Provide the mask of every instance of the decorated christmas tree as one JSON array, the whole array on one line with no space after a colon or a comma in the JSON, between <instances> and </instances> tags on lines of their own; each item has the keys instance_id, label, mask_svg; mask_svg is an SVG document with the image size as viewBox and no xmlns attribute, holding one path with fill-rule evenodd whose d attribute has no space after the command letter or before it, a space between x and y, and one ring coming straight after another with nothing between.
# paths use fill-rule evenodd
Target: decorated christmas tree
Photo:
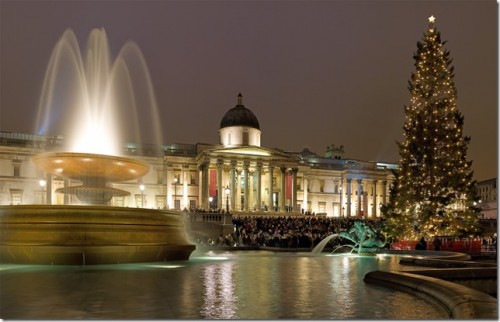
<instances>
[{"instance_id":1,"label":"decorated christmas tree","mask_svg":"<svg viewBox=\"0 0 500 322\"><path fill-rule=\"evenodd\" d=\"M398 239L416 240L421 237L446 236L472 236L479 232L478 217L480 209L476 206L478 198L476 194L471 167L472 162L466 160L469 137L464 136L463 131L464 118L457 108L457 92L453 80L454 76L449 51L445 49L435 25L435 18L431 16L429 20L429 27L422 40L417 43L417 51L414 56L416 71L412 73L409 88L411 99L409 105L405 106L404 139L402 143L398 142L400 157L399 169L394 172L395 179L391 187L389 202L382 210L387 220L387 232Z\"/></svg>"}]
</instances>

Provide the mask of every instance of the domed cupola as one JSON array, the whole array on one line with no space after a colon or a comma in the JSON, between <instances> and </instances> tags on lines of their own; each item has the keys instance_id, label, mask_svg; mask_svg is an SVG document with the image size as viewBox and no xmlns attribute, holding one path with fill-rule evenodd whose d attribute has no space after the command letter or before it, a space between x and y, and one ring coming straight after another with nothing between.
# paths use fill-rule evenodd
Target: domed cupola
<instances>
[{"instance_id":1,"label":"domed cupola","mask_svg":"<svg viewBox=\"0 0 500 322\"><path fill-rule=\"evenodd\" d=\"M220 129L227 127L236 126L242 126L255 128L260 129L258 120L252 111L245 107L242 103L242 95L243 94L239 93L238 98L238 104L234 107L227 111L220 123Z\"/></svg>"},{"instance_id":2,"label":"domed cupola","mask_svg":"<svg viewBox=\"0 0 500 322\"><path fill-rule=\"evenodd\" d=\"M242 102L242 94L239 92L237 105L226 112L220 123L219 135L221 144L228 147L233 146L246 146L244 145L260 146L260 139L261 133L259 123L256 117L252 111L244 106Z\"/></svg>"}]
</instances>

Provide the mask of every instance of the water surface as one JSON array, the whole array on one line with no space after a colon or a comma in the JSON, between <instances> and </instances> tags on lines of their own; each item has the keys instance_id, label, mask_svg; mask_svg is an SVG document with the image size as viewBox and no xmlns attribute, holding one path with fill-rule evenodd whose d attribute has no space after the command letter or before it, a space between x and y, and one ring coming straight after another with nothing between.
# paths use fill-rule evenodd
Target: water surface
<instances>
[{"instance_id":1,"label":"water surface","mask_svg":"<svg viewBox=\"0 0 500 322\"><path fill-rule=\"evenodd\" d=\"M400 269L397 257L379 257L313 256L309 253L276 253L261 251L217 252L197 252L192 255L190 260L155 263L88 266L58 266L0 265L0 316L5 319L427 319L441 319L448 318L445 311L436 305L406 293L379 286L363 283L363 277L367 272L379 269Z\"/></svg>"}]
</instances>

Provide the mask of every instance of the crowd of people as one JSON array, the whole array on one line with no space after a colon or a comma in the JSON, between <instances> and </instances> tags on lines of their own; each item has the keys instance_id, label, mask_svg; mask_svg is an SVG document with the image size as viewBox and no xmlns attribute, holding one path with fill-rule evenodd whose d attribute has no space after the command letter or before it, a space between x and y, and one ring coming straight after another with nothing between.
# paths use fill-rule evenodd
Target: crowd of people
<instances>
[{"instance_id":1,"label":"crowd of people","mask_svg":"<svg viewBox=\"0 0 500 322\"><path fill-rule=\"evenodd\" d=\"M191 212L192 213L211 213L222 214L226 213L226 210L219 208L211 208L207 210L208 209L200 208L188 208L190 209L185 208L184 207L183 212L187 213Z\"/></svg>"},{"instance_id":2,"label":"crowd of people","mask_svg":"<svg viewBox=\"0 0 500 322\"><path fill-rule=\"evenodd\" d=\"M330 217L288 216L284 217L244 216L234 216L232 220L234 228L234 232L225 236L221 235L215 240L208 240L207 244L217 246L261 246L287 248L313 248L322 240L329 235L343 231L348 231L353 225L355 221L360 219ZM384 221L376 220L366 220L366 224L376 231L380 231ZM335 244L339 240L333 240L332 243Z\"/></svg>"}]
</instances>

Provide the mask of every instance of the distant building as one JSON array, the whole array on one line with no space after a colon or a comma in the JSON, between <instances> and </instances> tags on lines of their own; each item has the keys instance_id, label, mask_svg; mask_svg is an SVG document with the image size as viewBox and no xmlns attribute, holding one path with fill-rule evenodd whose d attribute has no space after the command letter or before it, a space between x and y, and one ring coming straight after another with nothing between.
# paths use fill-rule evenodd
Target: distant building
<instances>
[{"instance_id":1,"label":"distant building","mask_svg":"<svg viewBox=\"0 0 500 322\"><path fill-rule=\"evenodd\" d=\"M380 217L380 206L388 202L389 188L393 178L391 169L398 168L396 164L356 160L345 158L344 146L328 145L324 157L306 148L299 152L284 151L276 148L261 147L261 133L258 120L252 111L244 106L240 93L236 106L228 110L221 120L219 130L219 144L168 144L161 147L128 143L124 148L124 154L148 163L151 167L150 171L141 181L145 187L144 191L140 191L138 182L111 183L113 187L131 192L129 196L115 197L109 203L114 206L139 207L144 196L148 208L190 209L199 208L229 209L233 212L244 211L272 211L321 214L338 217ZM56 189L81 184L44 173L34 167L30 157L40 152L60 150L64 137L48 137L20 133L0 132L0 205L38 203L65 204L79 203L75 196L59 194ZM45 185L38 184L42 178Z\"/></svg>"},{"instance_id":2,"label":"distant building","mask_svg":"<svg viewBox=\"0 0 500 322\"><path fill-rule=\"evenodd\" d=\"M483 217L486 219L497 219L497 178L492 178L494 179L490 179L477 182L477 192L480 198L480 205L483 211Z\"/></svg>"}]
</instances>

